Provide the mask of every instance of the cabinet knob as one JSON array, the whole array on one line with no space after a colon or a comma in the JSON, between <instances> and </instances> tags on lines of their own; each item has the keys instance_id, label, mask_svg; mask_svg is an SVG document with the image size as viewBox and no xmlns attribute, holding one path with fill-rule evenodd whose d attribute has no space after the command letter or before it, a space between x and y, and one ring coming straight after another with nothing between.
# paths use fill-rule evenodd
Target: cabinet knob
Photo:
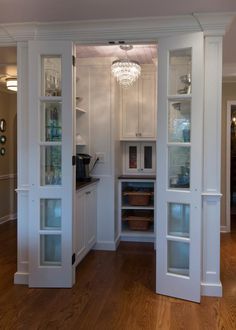
<instances>
[{"instance_id":1,"label":"cabinet knob","mask_svg":"<svg viewBox=\"0 0 236 330\"><path fill-rule=\"evenodd\" d=\"M85 193L88 195L91 194L91 191L89 191Z\"/></svg>"}]
</instances>

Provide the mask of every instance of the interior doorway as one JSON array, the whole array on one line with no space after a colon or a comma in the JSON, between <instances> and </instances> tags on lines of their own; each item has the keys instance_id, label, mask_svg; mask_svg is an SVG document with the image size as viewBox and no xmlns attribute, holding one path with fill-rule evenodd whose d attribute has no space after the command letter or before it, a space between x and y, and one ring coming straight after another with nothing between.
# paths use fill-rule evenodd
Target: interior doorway
<instances>
[{"instance_id":1,"label":"interior doorway","mask_svg":"<svg viewBox=\"0 0 236 330\"><path fill-rule=\"evenodd\" d=\"M0 224L8 221L15 220L17 215L16 197L15 188L16 190L17 172L17 92L17 47L9 46L7 47L0 47L0 194L1 198L0 211Z\"/></svg>"},{"instance_id":2,"label":"interior doorway","mask_svg":"<svg viewBox=\"0 0 236 330\"><path fill-rule=\"evenodd\" d=\"M227 214L227 231L236 231L236 101L228 101L227 104L227 173Z\"/></svg>"}]
</instances>

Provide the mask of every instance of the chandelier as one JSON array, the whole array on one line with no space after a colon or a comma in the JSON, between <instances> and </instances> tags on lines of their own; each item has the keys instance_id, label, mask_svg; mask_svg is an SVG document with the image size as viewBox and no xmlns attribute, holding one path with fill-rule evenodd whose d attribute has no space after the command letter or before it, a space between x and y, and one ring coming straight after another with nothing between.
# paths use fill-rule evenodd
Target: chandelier
<instances>
[{"instance_id":1,"label":"chandelier","mask_svg":"<svg viewBox=\"0 0 236 330\"><path fill-rule=\"evenodd\" d=\"M126 58L113 61L111 68L112 73L122 87L126 88L132 85L138 78L141 73L141 67L139 63L135 61L131 60L128 59L127 55L127 51L132 49L134 47L131 45L121 45L120 48L126 52Z\"/></svg>"}]
</instances>

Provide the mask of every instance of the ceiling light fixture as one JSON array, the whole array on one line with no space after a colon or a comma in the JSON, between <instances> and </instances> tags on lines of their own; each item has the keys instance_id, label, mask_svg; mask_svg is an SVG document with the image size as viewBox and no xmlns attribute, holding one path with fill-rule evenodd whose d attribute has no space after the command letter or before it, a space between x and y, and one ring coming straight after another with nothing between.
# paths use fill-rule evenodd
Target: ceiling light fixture
<instances>
[{"instance_id":1,"label":"ceiling light fixture","mask_svg":"<svg viewBox=\"0 0 236 330\"><path fill-rule=\"evenodd\" d=\"M17 91L17 79L15 78L7 78L6 81L6 85L7 89L13 91Z\"/></svg>"},{"instance_id":2,"label":"ceiling light fixture","mask_svg":"<svg viewBox=\"0 0 236 330\"><path fill-rule=\"evenodd\" d=\"M134 47L131 45L120 45L120 48L125 51L126 55L126 58L113 61L111 68L112 73L122 87L126 88L130 86L137 80L141 73L141 67L139 63L137 61L129 60L127 56L127 51L131 50Z\"/></svg>"}]
</instances>

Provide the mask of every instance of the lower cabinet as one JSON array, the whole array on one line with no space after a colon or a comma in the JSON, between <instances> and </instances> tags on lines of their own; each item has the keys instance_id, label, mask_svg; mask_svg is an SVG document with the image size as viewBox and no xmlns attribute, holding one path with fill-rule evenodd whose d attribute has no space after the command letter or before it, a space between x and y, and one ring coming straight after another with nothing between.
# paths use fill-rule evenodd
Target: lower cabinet
<instances>
[{"instance_id":1,"label":"lower cabinet","mask_svg":"<svg viewBox=\"0 0 236 330\"><path fill-rule=\"evenodd\" d=\"M76 213L75 217L74 240L74 245L76 257L76 265L83 259L85 255L89 252L96 242L97 220L97 184L92 184L80 189L76 191Z\"/></svg>"}]
</instances>

